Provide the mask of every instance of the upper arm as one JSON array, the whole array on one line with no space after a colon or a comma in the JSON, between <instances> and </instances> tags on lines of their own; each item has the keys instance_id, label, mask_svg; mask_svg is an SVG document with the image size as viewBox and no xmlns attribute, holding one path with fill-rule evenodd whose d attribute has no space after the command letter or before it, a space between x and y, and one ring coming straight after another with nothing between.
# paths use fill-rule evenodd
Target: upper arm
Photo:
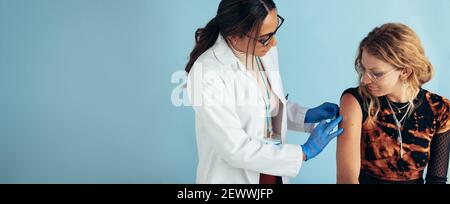
<instances>
[{"instance_id":1,"label":"upper arm","mask_svg":"<svg viewBox=\"0 0 450 204\"><path fill-rule=\"evenodd\" d=\"M444 98L443 101L443 105L438 108L436 112L439 114L438 119L438 126L435 134L432 139L430 147L430 159L428 165L427 171L426 182L430 184L435 184L440 183L445 184L447 180L447 176L449 163L450 143L450 102Z\"/></svg>"},{"instance_id":2,"label":"upper arm","mask_svg":"<svg viewBox=\"0 0 450 204\"><path fill-rule=\"evenodd\" d=\"M431 142L430 151L430 160L428 164L426 180L426 184L445 184L447 181L447 176L449 163L450 143L450 130L448 132L441 134L434 135Z\"/></svg>"},{"instance_id":3,"label":"upper arm","mask_svg":"<svg viewBox=\"0 0 450 204\"><path fill-rule=\"evenodd\" d=\"M345 94L342 98L340 104L340 114L344 117L340 124L340 128L344 128L344 132L337 140L337 152L336 156L337 162L337 183L358 183L358 180L360 168L360 142L361 138L362 118L362 111L360 106L358 102L355 97L349 94Z\"/></svg>"}]
</instances>

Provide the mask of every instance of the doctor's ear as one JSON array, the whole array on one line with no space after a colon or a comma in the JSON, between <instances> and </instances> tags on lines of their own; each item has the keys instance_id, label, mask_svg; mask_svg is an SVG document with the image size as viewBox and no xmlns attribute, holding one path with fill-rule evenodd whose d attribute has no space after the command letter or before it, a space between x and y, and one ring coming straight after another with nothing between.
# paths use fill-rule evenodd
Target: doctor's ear
<instances>
[{"instance_id":1,"label":"doctor's ear","mask_svg":"<svg viewBox=\"0 0 450 204\"><path fill-rule=\"evenodd\" d=\"M229 42L233 44L234 45L236 45L238 42L239 38L236 36L231 36L229 37L228 38Z\"/></svg>"},{"instance_id":2,"label":"doctor's ear","mask_svg":"<svg viewBox=\"0 0 450 204\"><path fill-rule=\"evenodd\" d=\"M403 69L400 76L401 80L405 81L411 76L412 72L413 72L411 68L406 68L404 69Z\"/></svg>"},{"instance_id":3,"label":"doctor's ear","mask_svg":"<svg viewBox=\"0 0 450 204\"><path fill-rule=\"evenodd\" d=\"M241 36L235 35L231 36L228 37L229 42L234 43L239 43L242 39L243 41L244 35Z\"/></svg>"}]
</instances>

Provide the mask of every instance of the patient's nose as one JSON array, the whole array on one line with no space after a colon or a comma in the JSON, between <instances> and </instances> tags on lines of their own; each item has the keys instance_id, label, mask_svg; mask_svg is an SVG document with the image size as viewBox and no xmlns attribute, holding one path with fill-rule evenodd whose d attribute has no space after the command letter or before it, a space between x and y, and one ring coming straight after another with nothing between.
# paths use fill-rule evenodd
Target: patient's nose
<instances>
[{"instance_id":1,"label":"patient's nose","mask_svg":"<svg viewBox=\"0 0 450 204\"><path fill-rule=\"evenodd\" d=\"M367 75L368 74L363 74L363 76L361 78L361 84L363 85L367 85L371 83L372 82Z\"/></svg>"}]
</instances>

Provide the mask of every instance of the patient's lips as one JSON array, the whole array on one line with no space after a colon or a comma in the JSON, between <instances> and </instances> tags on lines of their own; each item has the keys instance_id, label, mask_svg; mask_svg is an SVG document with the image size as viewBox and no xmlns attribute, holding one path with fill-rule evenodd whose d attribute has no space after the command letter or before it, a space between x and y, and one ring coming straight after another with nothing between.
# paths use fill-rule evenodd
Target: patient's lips
<instances>
[{"instance_id":1,"label":"patient's lips","mask_svg":"<svg viewBox=\"0 0 450 204\"><path fill-rule=\"evenodd\" d=\"M370 89L374 90L378 88L375 84L371 83L369 84L368 84L365 86L369 89Z\"/></svg>"},{"instance_id":2,"label":"patient's lips","mask_svg":"<svg viewBox=\"0 0 450 204\"><path fill-rule=\"evenodd\" d=\"M372 86L367 86L369 91L372 92L376 92L380 90L376 87Z\"/></svg>"}]
</instances>

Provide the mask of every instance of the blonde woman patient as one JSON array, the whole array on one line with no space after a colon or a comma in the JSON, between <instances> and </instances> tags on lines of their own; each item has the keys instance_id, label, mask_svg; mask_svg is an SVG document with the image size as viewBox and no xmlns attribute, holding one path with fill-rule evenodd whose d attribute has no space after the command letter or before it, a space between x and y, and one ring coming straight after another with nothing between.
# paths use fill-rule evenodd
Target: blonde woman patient
<instances>
[{"instance_id":1,"label":"blonde woman patient","mask_svg":"<svg viewBox=\"0 0 450 204\"><path fill-rule=\"evenodd\" d=\"M445 184L447 180L447 174L449 159L450 125L450 101L445 98L422 88L423 85L431 80L433 75L433 66L426 56L419 38L413 30L405 25L397 23L388 23L374 29L360 43L355 65L360 80L358 87L347 89L342 95L340 105L341 114L344 119L339 126L347 130L338 138L337 147L337 184L344 184Z\"/></svg>"}]
</instances>

